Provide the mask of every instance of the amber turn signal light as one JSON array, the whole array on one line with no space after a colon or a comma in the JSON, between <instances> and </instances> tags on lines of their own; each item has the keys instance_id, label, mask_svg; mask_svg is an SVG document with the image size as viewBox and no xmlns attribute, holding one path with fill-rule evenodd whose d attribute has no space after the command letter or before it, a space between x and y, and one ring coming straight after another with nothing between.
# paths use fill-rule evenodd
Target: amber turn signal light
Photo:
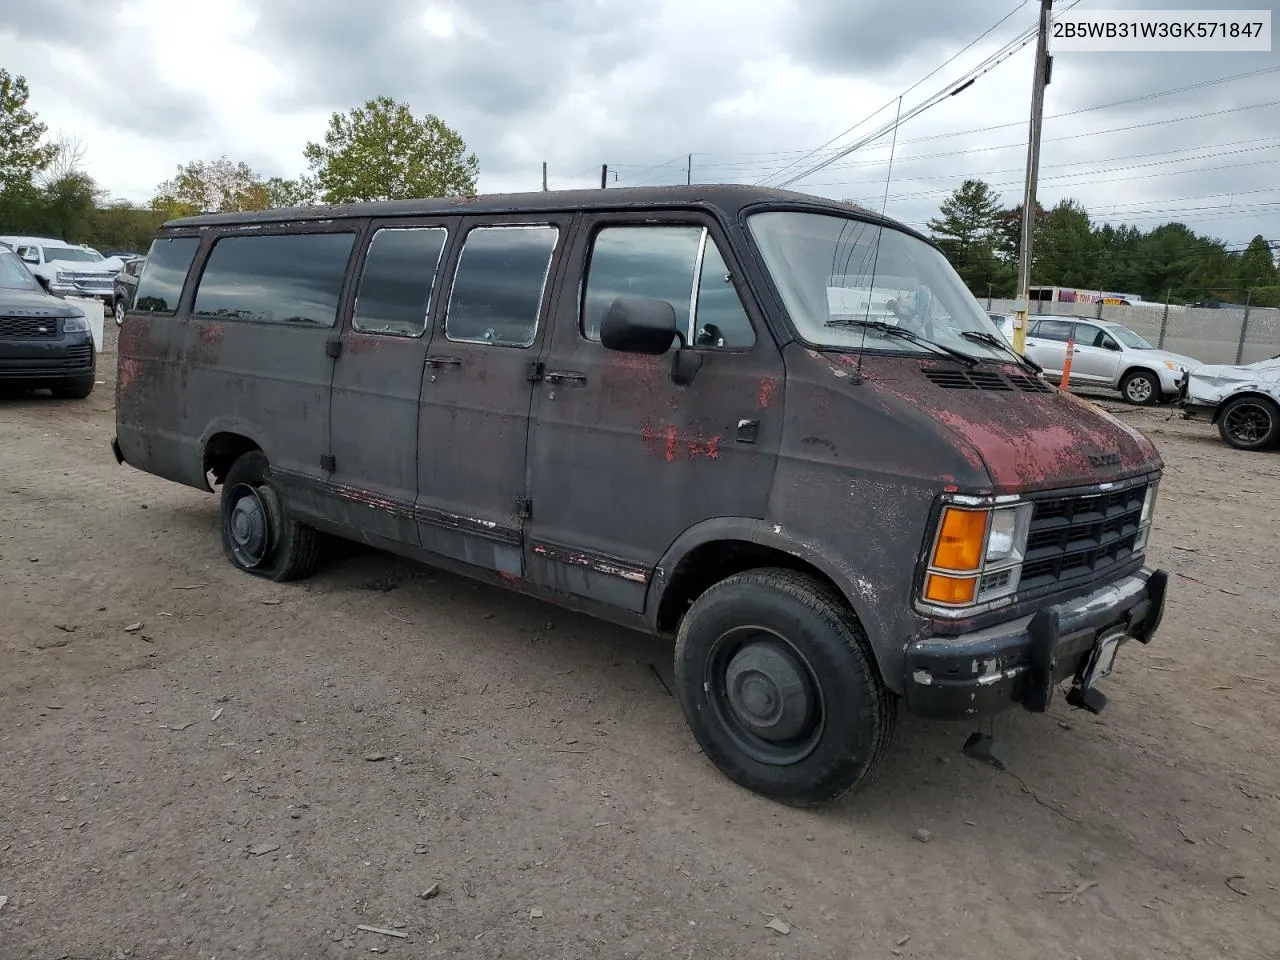
<instances>
[{"instance_id":1,"label":"amber turn signal light","mask_svg":"<svg viewBox=\"0 0 1280 960\"><path fill-rule=\"evenodd\" d=\"M928 575L925 592L926 599L934 602L946 604L965 604L973 602L976 593L977 577L953 577L932 573Z\"/></svg>"},{"instance_id":2,"label":"amber turn signal light","mask_svg":"<svg viewBox=\"0 0 1280 960\"><path fill-rule=\"evenodd\" d=\"M990 513L985 510L969 510L947 505L944 510L939 534L931 564L934 568L960 572L977 571L980 567Z\"/></svg>"}]
</instances>

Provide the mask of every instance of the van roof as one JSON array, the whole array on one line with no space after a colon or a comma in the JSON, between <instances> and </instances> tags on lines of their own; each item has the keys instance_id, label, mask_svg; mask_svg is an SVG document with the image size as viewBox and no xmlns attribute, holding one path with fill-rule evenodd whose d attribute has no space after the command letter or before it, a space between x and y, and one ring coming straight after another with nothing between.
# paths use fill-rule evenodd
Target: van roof
<instances>
[{"instance_id":1,"label":"van roof","mask_svg":"<svg viewBox=\"0 0 1280 960\"><path fill-rule=\"evenodd\" d=\"M211 226L370 217L398 217L461 213L474 214L535 213L585 210L658 209L676 206L712 209L734 220L743 208L761 203L842 214L899 229L932 243L927 237L904 224L859 206L803 193L744 184L701 184L692 186L670 186L549 191L368 202L288 208L242 213L205 214L166 221L161 230Z\"/></svg>"}]
</instances>

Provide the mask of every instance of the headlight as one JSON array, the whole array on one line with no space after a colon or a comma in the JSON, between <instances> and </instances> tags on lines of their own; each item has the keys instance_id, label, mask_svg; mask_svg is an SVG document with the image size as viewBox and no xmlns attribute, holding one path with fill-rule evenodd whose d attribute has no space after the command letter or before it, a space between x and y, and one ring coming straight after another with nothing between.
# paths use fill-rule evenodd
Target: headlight
<instances>
[{"instance_id":1,"label":"headlight","mask_svg":"<svg viewBox=\"0 0 1280 960\"><path fill-rule=\"evenodd\" d=\"M1144 499L1139 521L1139 530L1134 545L1134 551L1138 552L1143 550L1147 544L1156 501L1158 494L1159 481L1155 481L1148 486Z\"/></svg>"},{"instance_id":2,"label":"headlight","mask_svg":"<svg viewBox=\"0 0 1280 960\"><path fill-rule=\"evenodd\" d=\"M1184 366L1175 362L1167 360L1163 362L1167 369L1177 372L1182 372L1185 370Z\"/></svg>"},{"instance_id":3,"label":"headlight","mask_svg":"<svg viewBox=\"0 0 1280 960\"><path fill-rule=\"evenodd\" d=\"M55 281L63 284L71 282L70 274L66 271L58 269L55 273Z\"/></svg>"},{"instance_id":4,"label":"headlight","mask_svg":"<svg viewBox=\"0 0 1280 960\"><path fill-rule=\"evenodd\" d=\"M64 333L89 332L90 329L87 318L82 314L65 318L63 324Z\"/></svg>"},{"instance_id":5,"label":"headlight","mask_svg":"<svg viewBox=\"0 0 1280 960\"><path fill-rule=\"evenodd\" d=\"M1018 588L1033 507L1030 503L977 508L947 504L943 508L925 579L923 597L926 602L947 607L968 607L1011 596Z\"/></svg>"}]
</instances>

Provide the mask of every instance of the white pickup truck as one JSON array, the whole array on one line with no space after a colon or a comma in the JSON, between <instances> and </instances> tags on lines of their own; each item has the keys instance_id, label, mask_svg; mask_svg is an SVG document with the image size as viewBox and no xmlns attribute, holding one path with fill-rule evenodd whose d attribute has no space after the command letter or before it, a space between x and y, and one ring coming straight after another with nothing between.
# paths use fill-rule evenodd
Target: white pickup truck
<instances>
[{"instance_id":1,"label":"white pickup truck","mask_svg":"<svg viewBox=\"0 0 1280 960\"><path fill-rule=\"evenodd\" d=\"M120 258L106 258L92 248L50 238L19 236L0 236L0 241L14 251L47 291L58 296L76 296L101 300L109 306L112 302L113 280L124 264Z\"/></svg>"}]
</instances>

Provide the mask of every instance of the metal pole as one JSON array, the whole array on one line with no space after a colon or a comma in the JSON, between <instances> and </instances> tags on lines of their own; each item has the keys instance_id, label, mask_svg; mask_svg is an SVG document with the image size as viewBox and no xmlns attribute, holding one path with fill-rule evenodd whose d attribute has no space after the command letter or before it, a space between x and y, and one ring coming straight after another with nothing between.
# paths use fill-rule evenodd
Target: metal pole
<instances>
[{"instance_id":1,"label":"metal pole","mask_svg":"<svg viewBox=\"0 0 1280 960\"><path fill-rule=\"evenodd\" d=\"M601 170L601 184L600 182L601 189L605 189L607 185L608 168L607 164L603 164Z\"/></svg>"},{"instance_id":2,"label":"metal pole","mask_svg":"<svg viewBox=\"0 0 1280 960\"><path fill-rule=\"evenodd\" d=\"M1032 262L1032 248L1035 218L1041 133L1045 89L1049 80L1050 61L1048 53L1048 41L1053 0L1041 0L1040 18L1033 83L1025 184L1017 298L1014 326L1014 348L1020 353L1025 351L1027 316L1029 309L1029 291Z\"/></svg>"},{"instance_id":3,"label":"metal pole","mask_svg":"<svg viewBox=\"0 0 1280 960\"><path fill-rule=\"evenodd\" d=\"M1158 348L1163 349L1165 345L1165 341L1169 314L1169 305L1171 294L1171 288L1168 288L1166 296L1158 341Z\"/></svg>"},{"instance_id":4,"label":"metal pole","mask_svg":"<svg viewBox=\"0 0 1280 960\"><path fill-rule=\"evenodd\" d=\"M542 189L544 192L548 190L547 169L547 161L542 161Z\"/></svg>"},{"instance_id":5,"label":"metal pole","mask_svg":"<svg viewBox=\"0 0 1280 960\"><path fill-rule=\"evenodd\" d=\"M690 153L687 158L687 180L686 178L687 185L691 185L692 179L692 154Z\"/></svg>"},{"instance_id":6,"label":"metal pole","mask_svg":"<svg viewBox=\"0 0 1280 960\"><path fill-rule=\"evenodd\" d=\"M1250 315L1252 288L1250 288L1247 294L1245 309L1241 325L1240 334L1235 359L1235 365L1239 366L1242 362L1243 352L1247 336Z\"/></svg>"}]
</instances>

